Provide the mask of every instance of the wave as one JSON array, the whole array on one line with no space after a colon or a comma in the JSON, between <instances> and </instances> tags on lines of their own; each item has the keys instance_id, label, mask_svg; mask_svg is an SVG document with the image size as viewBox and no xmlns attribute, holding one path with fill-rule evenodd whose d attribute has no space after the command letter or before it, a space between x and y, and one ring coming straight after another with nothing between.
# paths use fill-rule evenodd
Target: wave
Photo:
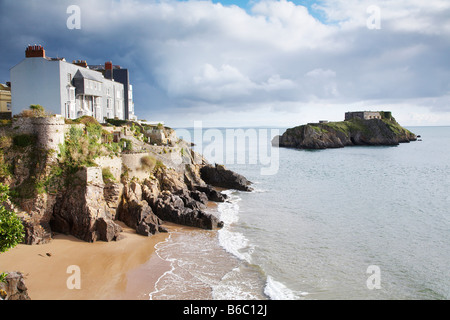
<instances>
[{"instance_id":1,"label":"wave","mask_svg":"<svg viewBox=\"0 0 450 320\"><path fill-rule=\"evenodd\" d=\"M218 231L219 244L228 252L235 256L239 259L251 263L251 256L255 247L250 244L248 239L240 232L232 231L232 226L239 221L239 207L238 202L242 199L232 190L227 190L223 192L228 196L228 201L223 203L219 204L218 209L220 215L220 219L224 222L224 227Z\"/></svg>"},{"instance_id":2,"label":"wave","mask_svg":"<svg viewBox=\"0 0 450 320\"><path fill-rule=\"evenodd\" d=\"M306 292L297 292L292 290L288 288L282 283L274 280L271 276L267 276L266 284L264 289L264 293L272 300L297 300L309 294Z\"/></svg>"},{"instance_id":3,"label":"wave","mask_svg":"<svg viewBox=\"0 0 450 320\"><path fill-rule=\"evenodd\" d=\"M149 296L149 300L153 300L153 296L164 290L160 288L159 287L160 281L173 273L175 269L175 263L176 259L171 258L167 257L162 257L160 253L160 247L165 244L169 243L172 237L172 233L169 233L169 236L162 242L155 245L155 252L158 257L162 260L164 260L168 262L170 262L170 270L168 270L161 275L157 280L154 285L154 291L153 291L148 294Z\"/></svg>"}]
</instances>

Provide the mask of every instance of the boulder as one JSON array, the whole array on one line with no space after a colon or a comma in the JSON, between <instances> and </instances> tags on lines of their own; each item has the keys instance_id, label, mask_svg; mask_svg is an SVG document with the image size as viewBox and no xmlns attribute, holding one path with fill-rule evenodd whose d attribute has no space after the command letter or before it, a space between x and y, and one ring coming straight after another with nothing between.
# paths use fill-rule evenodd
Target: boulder
<instances>
[{"instance_id":1,"label":"boulder","mask_svg":"<svg viewBox=\"0 0 450 320\"><path fill-rule=\"evenodd\" d=\"M7 300L31 300L28 294L27 287L26 287L22 273L18 272L9 272L6 277L4 282L0 282L0 299Z\"/></svg>"},{"instance_id":2,"label":"boulder","mask_svg":"<svg viewBox=\"0 0 450 320\"><path fill-rule=\"evenodd\" d=\"M227 195L223 194L220 192L216 190L211 186L209 185L205 185L207 186L196 186L195 189L201 192L205 193L209 201L218 202L223 202L227 199Z\"/></svg>"},{"instance_id":3,"label":"boulder","mask_svg":"<svg viewBox=\"0 0 450 320\"><path fill-rule=\"evenodd\" d=\"M204 212L203 210L186 207L184 202L180 196L167 193L163 193L157 201L156 200L155 214L163 220L172 222L178 224L210 230L223 227L223 222L218 219L217 217L212 214Z\"/></svg>"},{"instance_id":4,"label":"boulder","mask_svg":"<svg viewBox=\"0 0 450 320\"><path fill-rule=\"evenodd\" d=\"M123 230L120 226L113 221L109 219L102 217L96 221L96 227L98 234L98 238L101 240L109 242L112 241L117 241L121 239L121 233Z\"/></svg>"},{"instance_id":5,"label":"boulder","mask_svg":"<svg viewBox=\"0 0 450 320\"><path fill-rule=\"evenodd\" d=\"M217 164L214 166L208 164L204 166L200 169L201 177L206 183L216 187L219 187L229 189L233 189L243 191L252 191L251 184L245 177L232 171L227 169L222 165Z\"/></svg>"}]
</instances>

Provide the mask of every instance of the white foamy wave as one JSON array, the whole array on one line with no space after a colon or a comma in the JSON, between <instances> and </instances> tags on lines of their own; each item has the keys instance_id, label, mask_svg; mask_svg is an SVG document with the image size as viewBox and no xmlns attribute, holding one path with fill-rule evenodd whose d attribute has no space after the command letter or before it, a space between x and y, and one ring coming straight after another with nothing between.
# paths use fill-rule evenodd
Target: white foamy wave
<instances>
[{"instance_id":1,"label":"white foamy wave","mask_svg":"<svg viewBox=\"0 0 450 320\"><path fill-rule=\"evenodd\" d=\"M248 273L242 272L241 267L237 267L233 269L222 278L218 284L213 287L213 299L218 300L256 300L261 299L256 290L257 284L255 280Z\"/></svg>"},{"instance_id":2,"label":"white foamy wave","mask_svg":"<svg viewBox=\"0 0 450 320\"><path fill-rule=\"evenodd\" d=\"M225 229L219 230L219 242L222 247L228 252L232 254L238 258L247 262L250 263L251 259L251 255L253 251L253 249L249 244L248 240L245 236L240 233L236 232L232 232Z\"/></svg>"},{"instance_id":3,"label":"white foamy wave","mask_svg":"<svg viewBox=\"0 0 450 320\"><path fill-rule=\"evenodd\" d=\"M177 260L166 257L162 257L160 254L160 246L167 244L171 239L173 234L169 233L169 236L162 242L155 245L155 252L160 259L165 261L170 262L170 270L169 270L165 272L159 277L155 283L154 287L154 291L150 292L149 295L149 300L153 300L153 296L163 291L163 290L160 286L160 282L165 278L168 276L172 275L175 269L175 264L173 263Z\"/></svg>"},{"instance_id":4,"label":"white foamy wave","mask_svg":"<svg viewBox=\"0 0 450 320\"><path fill-rule=\"evenodd\" d=\"M270 276L268 275L266 285L264 289L264 293L272 300L297 300L304 296L308 294L307 292L296 292L286 287L283 283L276 281Z\"/></svg>"},{"instance_id":5,"label":"white foamy wave","mask_svg":"<svg viewBox=\"0 0 450 320\"><path fill-rule=\"evenodd\" d=\"M218 233L219 243L225 250L240 259L250 263L251 259L251 255L255 247L249 244L249 240L241 233L232 230L232 225L237 223L239 220L239 207L238 202L242 199L235 194L231 189L224 192L228 197L228 201L220 204L219 203L218 210L220 214L220 219L224 222L224 226Z\"/></svg>"}]
</instances>

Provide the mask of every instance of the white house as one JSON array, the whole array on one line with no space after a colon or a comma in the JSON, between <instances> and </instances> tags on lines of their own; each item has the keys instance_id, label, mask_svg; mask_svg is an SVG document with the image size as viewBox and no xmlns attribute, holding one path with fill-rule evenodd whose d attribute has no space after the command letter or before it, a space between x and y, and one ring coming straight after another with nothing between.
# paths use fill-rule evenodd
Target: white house
<instances>
[{"instance_id":1,"label":"white house","mask_svg":"<svg viewBox=\"0 0 450 320\"><path fill-rule=\"evenodd\" d=\"M35 104L42 105L48 112L63 116L69 119L74 119L86 115L95 117L99 122L103 122L105 118L117 118L123 120L129 118L129 114L125 112L124 84L105 78L102 72L89 69L87 62L78 60L70 63L63 58L50 58L45 56L45 49L41 46L28 46L25 52L25 59L10 69L11 91L11 100L13 116Z\"/></svg>"}]
</instances>

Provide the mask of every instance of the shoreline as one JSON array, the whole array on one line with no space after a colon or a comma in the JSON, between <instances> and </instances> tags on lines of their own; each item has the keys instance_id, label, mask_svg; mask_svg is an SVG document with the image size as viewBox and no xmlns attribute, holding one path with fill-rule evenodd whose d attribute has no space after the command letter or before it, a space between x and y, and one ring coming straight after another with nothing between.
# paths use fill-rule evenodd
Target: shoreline
<instances>
[{"instance_id":1,"label":"shoreline","mask_svg":"<svg viewBox=\"0 0 450 320\"><path fill-rule=\"evenodd\" d=\"M170 233L162 233L147 237L136 234L134 230L121 224L123 239L116 242L102 242L88 243L69 235L57 234L49 243L40 245L29 245L21 244L0 255L0 272L18 271L23 274L30 298L34 300L149 300L148 294L153 291L156 281L171 267L167 262L159 258L155 251L155 245L166 240L175 225L165 224ZM73 265L78 266L80 271L80 289L69 289L66 282L74 273L68 272L68 267Z\"/></svg>"}]
</instances>

